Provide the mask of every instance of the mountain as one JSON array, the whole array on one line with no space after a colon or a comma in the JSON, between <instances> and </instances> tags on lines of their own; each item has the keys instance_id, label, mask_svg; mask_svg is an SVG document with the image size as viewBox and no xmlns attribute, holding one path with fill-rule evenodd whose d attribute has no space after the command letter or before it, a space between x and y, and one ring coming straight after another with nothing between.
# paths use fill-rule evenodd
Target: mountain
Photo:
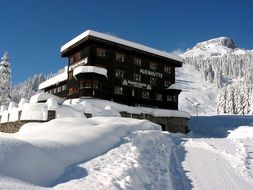
<instances>
[{"instance_id":1,"label":"mountain","mask_svg":"<svg viewBox=\"0 0 253 190\"><path fill-rule=\"evenodd\" d=\"M219 37L206 41L198 43L194 47L189 49L181 55L184 59L184 64L189 64L193 66L198 70L202 77L202 79L219 88L219 94L217 100L217 113L236 114L246 114L253 113L253 93L252 87L253 81L253 50L247 50L237 47L235 41L227 37Z\"/></svg>"}]
</instances>

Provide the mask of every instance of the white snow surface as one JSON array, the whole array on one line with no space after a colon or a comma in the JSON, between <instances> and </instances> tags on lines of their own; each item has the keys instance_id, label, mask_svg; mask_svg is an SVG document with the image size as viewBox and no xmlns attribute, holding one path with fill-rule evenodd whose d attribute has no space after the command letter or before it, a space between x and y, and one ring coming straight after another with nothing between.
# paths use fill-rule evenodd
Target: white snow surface
<instances>
[{"instance_id":1,"label":"white snow surface","mask_svg":"<svg viewBox=\"0 0 253 190\"><path fill-rule=\"evenodd\" d=\"M230 190L235 189L251 190L253 186L253 125L239 127L244 118L238 118L237 128L229 131L229 135L221 137L218 130L212 130L211 126L214 126L216 118L205 116L212 138L201 136L196 127L194 133L186 135L172 134L161 131L159 126L148 121L127 118L95 117L91 119L69 118L62 118L43 123L32 123L24 125L17 134L8 134L0 133L0 189L74 189L120 189L172 189L176 190L201 189L209 190L218 189ZM228 122L224 122L228 130L233 128ZM203 120L199 120L199 125L203 124ZM217 116L221 118L230 116ZM249 124L253 120L247 120Z\"/></svg>"},{"instance_id":2,"label":"white snow surface","mask_svg":"<svg viewBox=\"0 0 253 190\"><path fill-rule=\"evenodd\" d=\"M75 68L73 72L74 77L75 76L81 73L96 73L101 75L105 75L103 76L107 77L107 69L99 67L93 66L79 66Z\"/></svg>"},{"instance_id":3,"label":"white snow surface","mask_svg":"<svg viewBox=\"0 0 253 190\"><path fill-rule=\"evenodd\" d=\"M197 114L197 110L196 105L198 105L198 115L212 115L216 113L217 98L218 92L218 88L204 80L201 76L200 72L195 69L193 65L187 64L183 64L182 68L177 68L176 71L176 84L181 85L179 86L183 89L179 96L179 110L185 111L190 113L191 115L195 115Z\"/></svg>"},{"instance_id":4,"label":"white snow surface","mask_svg":"<svg viewBox=\"0 0 253 190\"><path fill-rule=\"evenodd\" d=\"M171 54L164 51L162 51L140 44L126 40L120 38L107 34L98 32L91 30L86 30L86 31L76 37L62 46L61 49L61 53L65 52L67 49L81 41L87 37L90 36L96 37L101 39L117 43L130 47L134 48L147 52L159 55L160 56L161 56L182 62L182 58L178 56L174 55Z\"/></svg>"},{"instance_id":5,"label":"white snow surface","mask_svg":"<svg viewBox=\"0 0 253 190\"><path fill-rule=\"evenodd\" d=\"M177 117L190 118L190 116L188 112L183 111L179 110L159 109L150 108L146 107L139 107L129 106L117 103L112 101L103 100L99 99L80 98L76 99L71 99L67 100L62 104L67 105L68 105L74 108L83 112L92 114L92 116L120 116L120 112L126 112L132 114L149 114L154 116L155 117Z\"/></svg>"},{"instance_id":6,"label":"white snow surface","mask_svg":"<svg viewBox=\"0 0 253 190\"><path fill-rule=\"evenodd\" d=\"M35 95L33 95L30 99L30 103L46 102L49 98L50 100L50 98L55 100L58 104L62 104L64 100L61 98L52 94L45 92L43 93L39 93Z\"/></svg>"}]
</instances>

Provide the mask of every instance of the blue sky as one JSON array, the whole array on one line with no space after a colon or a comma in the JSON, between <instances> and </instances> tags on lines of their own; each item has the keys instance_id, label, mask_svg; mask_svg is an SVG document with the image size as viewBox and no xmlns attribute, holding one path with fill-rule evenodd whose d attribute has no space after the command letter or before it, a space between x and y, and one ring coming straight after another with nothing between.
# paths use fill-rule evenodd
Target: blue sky
<instances>
[{"instance_id":1,"label":"blue sky","mask_svg":"<svg viewBox=\"0 0 253 190\"><path fill-rule=\"evenodd\" d=\"M129 0L125 1L121 0L53 0L0 0L0 56L6 51L10 52L13 84L23 81L33 74L38 73L46 73L55 72L67 64L66 58L61 58L60 53L60 47L65 43L84 31L88 29L92 29L102 32L113 34L119 37L147 45L162 50L170 52L177 49L185 50L193 46L198 42L212 38L222 36L226 36L230 37L236 41L237 45L246 49L253 49L253 0L176 0L172 1L168 0Z\"/></svg>"}]
</instances>

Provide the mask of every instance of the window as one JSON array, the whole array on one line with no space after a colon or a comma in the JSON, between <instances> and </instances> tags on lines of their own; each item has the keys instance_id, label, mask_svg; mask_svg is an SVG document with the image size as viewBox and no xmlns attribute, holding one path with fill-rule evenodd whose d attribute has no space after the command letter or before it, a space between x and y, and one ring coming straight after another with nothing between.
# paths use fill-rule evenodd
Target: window
<instances>
[{"instance_id":1,"label":"window","mask_svg":"<svg viewBox=\"0 0 253 190\"><path fill-rule=\"evenodd\" d=\"M154 77L150 77L150 84L152 85L156 85L156 78Z\"/></svg>"},{"instance_id":2,"label":"window","mask_svg":"<svg viewBox=\"0 0 253 190\"><path fill-rule=\"evenodd\" d=\"M60 87L59 85L57 92L58 90L58 93L62 91L61 85Z\"/></svg>"},{"instance_id":3,"label":"window","mask_svg":"<svg viewBox=\"0 0 253 190\"><path fill-rule=\"evenodd\" d=\"M116 53L116 61L123 62L125 61L125 55L120 53Z\"/></svg>"},{"instance_id":4,"label":"window","mask_svg":"<svg viewBox=\"0 0 253 190\"><path fill-rule=\"evenodd\" d=\"M156 100L161 101L162 101L162 94L158 93L156 93Z\"/></svg>"},{"instance_id":5,"label":"window","mask_svg":"<svg viewBox=\"0 0 253 190\"><path fill-rule=\"evenodd\" d=\"M62 86L62 91L66 90L66 84L65 84L63 85Z\"/></svg>"},{"instance_id":6,"label":"window","mask_svg":"<svg viewBox=\"0 0 253 190\"><path fill-rule=\"evenodd\" d=\"M120 69L116 69L115 77L116 76L118 78L123 78L124 76L124 71Z\"/></svg>"},{"instance_id":7,"label":"window","mask_svg":"<svg viewBox=\"0 0 253 190\"><path fill-rule=\"evenodd\" d=\"M150 64L150 69L152 70L156 70L157 68L157 64L152 62Z\"/></svg>"},{"instance_id":8,"label":"window","mask_svg":"<svg viewBox=\"0 0 253 190\"><path fill-rule=\"evenodd\" d=\"M73 94L77 92L77 90L76 86L72 86L70 87L69 88L69 94Z\"/></svg>"},{"instance_id":9,"label":"window","mask_svg":"<svg viewBox=\"0 0 253 190\"><path fill-rule=\"evenodd\" d=\"M172 95L167 95L167 100L168 102L172 102Z\"/></svg>"},{"instance_id":10,"label":"window","mask_svg":"<svg viewBox=\"0 0 253 190\"><path fill-rule=\"evenodd\" d=\"M137 73L134 73L134 81L136 81L140 82L141 80L141 75Z\"/></svg>"},{"instance_id":11,"label":"window","mask_svg":"<svg viewBox=\"0 0 253 190\"><path fill-rule=\"evenodd\" d=\"M57 93L57 88L54 88L53 91L54 94Z\"/></svg>"},{"instance_id":12,"label":"window","mask_svg":"<svg viewBox=\"0 0 253 190\"><path fill-rule=\"evenodd\" d=\"M167 73L171 73L171 67L167 66L164 66L164 72Z\"/></svg>"},{"instance_id":13,"label":"window","mask_svg":"<svg viewBox=\"0 0 253 190\"><path fill-rule=\"evenodd\" d=\"M92 81L90 80L81 80L80 83L80 88L91 88L92 86Z\"/></svg>"},{"instance_id":14,"label":"window","mask_svg":"<svg viewBox=\"0 0 253 190\"><path fill-rule=\"evenodd\" d=\"M98 89L99 87L99 82L95 80L94 80L92 84L92 86L94 89Z\"/></svg>"},{"instance_id":15,"label":"window","mask_svg":"<svg viewBox=\"0 0 253 190\"><path fill-rule=\"evenodd\" d=\"M135 89L132 89L132 96L135 96Z\"/></svg>"},{"instance_id":16,"label":"window","mask_svg":"<svg viewBox=\"0 0 253 190\"><path fill-rule=\"evenodd\" d=\"M96 50L97 56L101 57L105 57L106 55L106 50L105 49L97 48Z\"/></svg>"},{"instance_id":17,"label":"window","mask_svg":"<svg viewBox=\"0 0 253 190\"><path fill-rule=\"evenodd\" d=\"M133 63L134 61L134 65L139 66L141 66L142 60L143 59L135 58L134 57Z\"/></svg>"},{"instance_id":18,"label":"window","mask_svg":"<svg viewBox=\"0 0 253 190\"><path fill-rule=\"evenodd\" d=\"M80 59L81 61L81 52L78 52L76 53L71 56L70 55L69 62L71 64L78 62Z\"/></svg>"},{"instance_id":19,"label":"window","mask_svg":"<svg viewBox=\"0 0 253 190\"><path fill-rule=\"evenodd\" d=\"M173 100L174 102L178 102L178 98L177 95L173 95Z\"/></svg>"},{"instance_id":20,"label":"window","mask_svg":"<svg viewBox=\"0 0 253 190\"><path fill-rule=\"evenodd\" d=\"M164 82L164 86L167 87L169 87L171 83L170 81L166 80Z\"/></svg>"},{"instance_id":21,"label":"window","mask_svg":"<svg viewBox=\"0 0 253 190\"><path fill-rule=\"evenodd\" d=\"M123 94L123 88L119 86L115 86L114 89L114 93L117 94Z\"/></svg>"},{"instance_id":22,"label":"window","mask_svg":"<svg viewBox=\"0 0 253 190\"><path fill-rule=\"evenodd\" d=\"M142 98L149 99L149 92L147 91L142 91Z\"/></svg>"}]
</instances>

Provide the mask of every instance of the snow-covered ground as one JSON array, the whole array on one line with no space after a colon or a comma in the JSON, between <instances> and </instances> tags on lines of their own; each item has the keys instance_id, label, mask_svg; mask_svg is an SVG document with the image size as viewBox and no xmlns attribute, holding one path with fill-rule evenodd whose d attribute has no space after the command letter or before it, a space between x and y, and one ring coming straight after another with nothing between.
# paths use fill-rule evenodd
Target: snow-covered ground
<instances>
[{"instance_id":1,"label":"snow-covered ground","mask_svg":"<svg viewBox=\"0 0 253 190\"><path fill-rule=\"evenodd\" d=\"M203 122L203 117L195 117L190 124L193 133L187 135L167 133L161 131L159 126L145 120L137 120L128 118L96 117L90 119L82 118L62 118L43 123L32 123L24 125L17 134L8 134L0 133L0 189L174 189L178 190L185 189L253 189L253 117L223 116L211 117L205 116L206 123ZM205 129L211 133L203 133L200 127L201 123ZM237 117L237 123L233 124L233 117ZM232 129L228 134L223 132ZM223 125L222 130L216 130ZM243 124L249 126L238 127ZM209 138L207 134L213 134Z\"/></svg>"},{"instance_id":2,"label":"snow-covered ground","mask_svg":"<svg viewBox=\"0 0 253 190\"><path fill-rule=\"evenodd\" d=\"M211 115L216 113L216 106L217 102L218 88L204 80L201 76L200 72L195 69L193 65L187 64L183 64L182 68L177 68L176 73L176 83L182 87L182 91L180 95L179 96L179 109L183 111L189 112L192 116L197 114L197 107L198 109L198 115Z\"/></svg>"}]
</instances>

